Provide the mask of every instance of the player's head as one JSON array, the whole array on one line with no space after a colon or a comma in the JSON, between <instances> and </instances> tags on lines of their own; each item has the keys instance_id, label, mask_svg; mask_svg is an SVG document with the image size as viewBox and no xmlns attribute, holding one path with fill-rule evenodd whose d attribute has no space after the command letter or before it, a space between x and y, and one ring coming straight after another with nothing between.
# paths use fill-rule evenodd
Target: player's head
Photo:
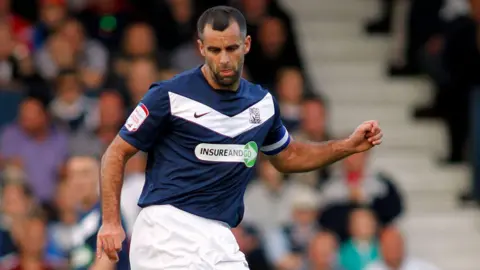
<instances>
[{"instance_id":1,"label":"player's head","mask_svg":"<svg viewBox=\"0 0 480 270\"><path fill-rule=\"evenodd\" d=\"M228 87L234 85L240 78L243 67L245 54L249 52L251 43L251 37L246 34L246 20L239 10L231 7L223 6L218 6L206 10L200 17L197 23L198 42L200 51L203 56L214 80L221 86Z\"/></svg>"}]
</instances>

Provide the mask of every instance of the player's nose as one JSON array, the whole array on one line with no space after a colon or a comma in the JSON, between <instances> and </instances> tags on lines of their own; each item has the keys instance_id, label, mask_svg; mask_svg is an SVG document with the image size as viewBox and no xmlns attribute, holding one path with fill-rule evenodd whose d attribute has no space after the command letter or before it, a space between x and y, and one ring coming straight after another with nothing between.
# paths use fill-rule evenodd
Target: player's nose
<instances>
[{"instance_id":1,"label":"player's nose","mask_svg":"<svg viewBox=\"0 0 480 270\"><path fill-rule=\"evenodd\" d=\"M228 54L229 53L223 52L222 52L220 56L220 63L221 65L225 65L229 64L230 60L230 58Z\"/></svg>"}]
</instances>

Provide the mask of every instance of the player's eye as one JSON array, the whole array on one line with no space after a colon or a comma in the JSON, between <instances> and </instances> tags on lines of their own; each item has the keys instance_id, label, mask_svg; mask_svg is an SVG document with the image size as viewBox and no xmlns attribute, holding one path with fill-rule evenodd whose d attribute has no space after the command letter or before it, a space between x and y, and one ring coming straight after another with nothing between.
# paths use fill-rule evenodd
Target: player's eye
<instances>
[{"instance_id":1,"label":"player's eye","mask_svg":"<svg viewBox=\"0 0 480 270\"><path fill-rule=\"evenodd\" d=\"M235 45L227 47L227 51L229 52L233 52L237 50L239 47L239 45Z\"/></svg>"},{"instance_id":2,"label":"player's eye","mask_svg":"<svg viewBox=\"0 0 480 270\"><path fill-rule=\"evenodd\" d=\"M209 49L208 47L208 51L209 51L216 54L220 53L221 49L219 48L210 47Z\"/></svg>"}]
</instances>

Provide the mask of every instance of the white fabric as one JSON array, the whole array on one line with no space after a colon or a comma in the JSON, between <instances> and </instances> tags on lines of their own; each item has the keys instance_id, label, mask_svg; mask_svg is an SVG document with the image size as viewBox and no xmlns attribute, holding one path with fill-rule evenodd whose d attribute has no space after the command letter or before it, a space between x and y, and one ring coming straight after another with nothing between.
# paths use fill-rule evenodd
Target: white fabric
<instances>
[{"instance_id":1,"label":"white fabric","mask_svg":"<svg viewBox=\"0 0 480 270\"><path fill-rule=\"evenodd\" d=\"M425 261L414 258L407 258L404 263L398 270L441 270L432 264ZM381 261L377 261L369 265L364 269L367 270L389 270L392 268L390 268Z\"/></svg>"},{"instance_id":2,"label":"white fabric","mask_svg":"<svg viewBox=\"0 0 480 270\"><path fill-rule=\"evenodd\" d=\"M126 225L126 230L128 235L131 236L133 229L134 224L137 217L141 209L138 205L138 201L142 191L145 181L145 173L138 173L130 175L125 178L124 183L121 194L121 206L122 212Z\"/></svg>"},{"instance_id":3,"label":"white fabric","mask_svg":"<svg viewBox=\"0 0 480 270\"><path fill-rule=\"evenodd\" d=\"M244 222L255 225L263 233L273 230L291 221L292 219L292 208L296 201L295 199L302 196L303 188L308 188L301 185L290 182L284 182L283 185L279 191L275 193L269 189L263 180L258 179L251 182L247 188L244 199L245 209Z\"/></svg>"},{"instance_id":4,"label":"white fabric","mask_svg":"<svg viewBox=\"0 0 480 270\"><path fill-rule=\"evenodd\" d=\"M132 270L233 270L249 270L244 254L241 251L229 227L224 223L196 216L169 205L159 205L143 208L135 222L130 249L130 261Z\"/></svg>"}]
</instances>

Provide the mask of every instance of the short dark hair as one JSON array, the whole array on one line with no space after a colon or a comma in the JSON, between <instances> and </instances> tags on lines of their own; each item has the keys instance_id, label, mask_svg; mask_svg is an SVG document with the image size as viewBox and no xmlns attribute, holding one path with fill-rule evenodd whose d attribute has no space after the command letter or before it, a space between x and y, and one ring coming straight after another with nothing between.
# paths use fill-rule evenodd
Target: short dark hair
<instances>
[{"instance_id":1,"label":"short dark hair","mask_svg":"<svg viewBox=\"0 0 480 270\"><path fill-rule=\"evenodd\" d=\"M197 22L197 32L199 39L203 40L203 36L204 30L207 24L212 25L212 29L216 31L223 31L231 25L232 21L238 24L243 37L246 37L247 27L245 18L239 10L235 8L227 6L216 6L206 10L199 18Z\"/></svg>"}]
</instances>

